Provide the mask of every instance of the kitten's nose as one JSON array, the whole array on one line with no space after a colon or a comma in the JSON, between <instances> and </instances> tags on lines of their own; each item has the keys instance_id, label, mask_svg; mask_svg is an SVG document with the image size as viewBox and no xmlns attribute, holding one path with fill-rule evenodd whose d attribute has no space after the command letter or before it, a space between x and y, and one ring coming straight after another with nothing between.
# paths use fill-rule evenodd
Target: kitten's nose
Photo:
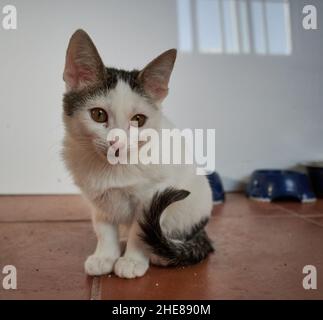
<instances>
[{"instance_id":1,"label":"kitten's nose","mask_svg":"<svg viewBox=\"0 0 323 320\"><path fill-rule=\"evenodd\" d=\"M116 140L112 140L108 141L108 142L110 146L116 143L118 141Z\"/></svg>"},{"instance_id":2,"label":"kitten's nose","mask_svg":"<svg viewBox=\"0 0 323 320\"><path fill-rule=\"evenodd\" d=\"M124 149L126 145L125 143L113 140L114 141L109 141L110 146L112 149L115 155L115 157L119 157L120 150L123 150Z\"/></svg>"},{"instance_id":3,"label":"kitten's nose","mask_svg":"<svg viewBox=\"0 0 323 320\"><path fill-rule=\"evenodd\" d=\"M117 150L117 149L121 149L125 148L126 144L124 142L120 142L117 138L116 140L112 140L108 141L110 146L114 146L112 147Z\"/></svg>"}]
</instances>

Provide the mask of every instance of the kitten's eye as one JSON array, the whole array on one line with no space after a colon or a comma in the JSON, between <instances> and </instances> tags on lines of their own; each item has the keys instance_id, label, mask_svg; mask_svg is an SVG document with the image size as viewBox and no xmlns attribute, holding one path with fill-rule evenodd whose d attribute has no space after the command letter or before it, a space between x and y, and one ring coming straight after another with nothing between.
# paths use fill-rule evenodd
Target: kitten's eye
<instances>
[{"instance_id":1,"label":"kitten's eye","mask_svg":"<svg viewBox=\"0 0 323 320\"><path fill-rule=\"evenodd\" d=\"M136 121L138 123L138 127L142 127L145 123L147 119L147 117L145 115L141 114L137 114L131 118L131 121Z\"/></svg>"},{"instance_id":2,"label":"kitten's eye","mask_svg":"<svg viewBox=\"0 0 323 320\"><path fill-rule=\"evenodd\" d=\"M105 110L104 110L100 108L94 108L90 110L92 119L97 122L100 123L106 122L108 120L108 116Z\"/></svg>"}]
</instances>

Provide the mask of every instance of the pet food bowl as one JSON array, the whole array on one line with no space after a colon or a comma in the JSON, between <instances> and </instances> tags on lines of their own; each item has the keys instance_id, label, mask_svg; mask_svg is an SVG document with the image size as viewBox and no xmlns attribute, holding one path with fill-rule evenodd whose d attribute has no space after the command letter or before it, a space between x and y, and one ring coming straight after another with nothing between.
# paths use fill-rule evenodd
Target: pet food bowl
<instances>
[{"instance_id":1,"label":"pet food bowl","mask_svg":"<svg viewBox=\"0 0 323 320\"><path fill-rule=\"evenodd\" d=\"M305 164L312 184L314 192L318 198L323 198L323 162L311 162Z\"/></svg>"},{"instance_id":2,"label":"pet food bowl","mask_svg":"<svg viewBox=\"0 0 323 320\"><path fill-rule=\"evenodd\" d=\"M254 200L269 202L279 199L295 199L303 203L316 201L316 198L312 190L308 176L306 174L294 171L286 170L257 170L253 172L247 187L247 193L248 197Z\"/></svg>"},{"instance_id":3,"label":"pet food bowl","mask_svg":"<svg viewBox=\"0 0 323 320\"><path fill-rule=\"evenodd\" d=\"M216 204L223 203L225 199L225 195L221 179L219 175L215 172L213 172L206 175L207 178L211 187L212 193L213 203Z\"/></svg>"}]
</instances>

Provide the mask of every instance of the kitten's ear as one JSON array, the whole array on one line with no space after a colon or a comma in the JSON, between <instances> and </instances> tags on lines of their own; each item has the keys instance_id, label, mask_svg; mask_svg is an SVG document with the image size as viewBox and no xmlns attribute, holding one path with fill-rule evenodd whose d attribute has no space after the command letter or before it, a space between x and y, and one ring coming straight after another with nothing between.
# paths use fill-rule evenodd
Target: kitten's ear
<instances>
[{"instance_id":1,"label":"kitten's ear","mask_svg":"<svg viewBox=\"0 0 323 320\"><path fill-rule=\"evenodd\" d=\"M144 90L153 100L157 102L161 102L167 95L168 91L168 85L171 73L175 62L177 51L176 49L170 49L160 55L148 64L139 74L139 80L142 82Z\"/></svg>"},{"instance_id":2,"label":"kitten's ear","mask_svg":"<svg viewBox=\"0 0 323 320\"><path fill-rule=\"evenodd\" d=\"M104 81L105 73L104 65L100 57L96 48L88 34L79 28L72 36L69 42L68 49L67 48L65 67L63 77L66 84L67 90L77 89L81 89L85 87L94 85Z\"/></svg>"}]
</instances>

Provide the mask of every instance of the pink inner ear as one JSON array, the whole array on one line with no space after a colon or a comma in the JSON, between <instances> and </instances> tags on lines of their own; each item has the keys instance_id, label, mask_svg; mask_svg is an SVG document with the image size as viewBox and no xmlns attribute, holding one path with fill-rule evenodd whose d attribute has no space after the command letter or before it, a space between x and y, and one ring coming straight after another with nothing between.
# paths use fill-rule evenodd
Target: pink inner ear
<instances>
[{"instance_id":1,"label":"pink inner ear","mask_svg":"<svg viewBox=\"0 0 323 320\"><path fill-rule=\"evenodd\" d=\"M98 79L97 69L96 63L101 59L95 57L96 52L91 52L92 47L86 48L80 47L77 42L76 44L72 42L69 46L67 53L66 60L64 75L64 79L70 89L80 89L85 86L91 84L95 83Z\"/></svg>"},{"instance_id":2,"label":"pink inner ear","mask_svg":"<svg viewBox=\"0 0 323 320\"><path fill-rule=\"evenodd\" d=\"M95 73L94 71L83 67L80 67L78 73L78 79L79 83L82 82L86 82L84 83L91 82L95 81L96 78Z\"/></svg>"},{"instance_id":3,"label":"pink inner ear","mask_svg":"<svg viewBox=\"0 0 323 320\"><path fill-rule=\"evenodd\" d=\"M74 88L73 89L82 87L82 84L86 84L94 82L96 78L95 74L96 73L91 70L83 66L69 65L69 69L65 70L64 75L64 80L66 81L70 88Z\"/></svg>"},{"instance_id":4,"label":"pink inner ear","mask_svg":"<svg viewBox=\"0 0 323 320\"><path fill-rule=\"evenodd\" d=\"M168 92L168 88L163 86L157 81L154 81L150 82L146 82L145 86L145 90L151 95L153 99L158 100L165 98Z\"/></svg>"}]
</instances>

